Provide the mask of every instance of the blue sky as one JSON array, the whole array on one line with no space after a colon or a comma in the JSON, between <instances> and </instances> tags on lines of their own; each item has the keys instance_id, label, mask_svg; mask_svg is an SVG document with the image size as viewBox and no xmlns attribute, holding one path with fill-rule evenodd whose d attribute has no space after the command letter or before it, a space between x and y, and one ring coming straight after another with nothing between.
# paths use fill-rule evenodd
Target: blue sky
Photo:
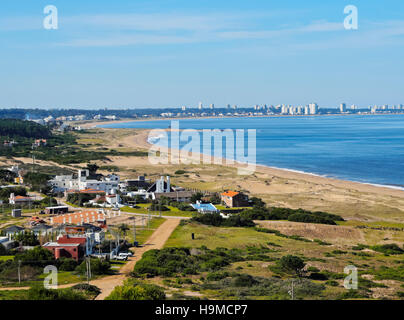
<instances>
[{"instance_id":1,"label":"blue sky","mask_svg":"<svg viewBox=\"0 0 404 320\"><path fill-rule=\"evenodd\" d=\"M334 107L343 102L365 106L372 104L404 104L404 1L371 1L335 0L331 1L293 0L276 1L268 0L221 1L127 0L108 1L104 0L79 1L75 0L1 0L0 8L0 107L29 107L58 108L62 107L115 108L196 106L200 100L205 104L250 106L257 104L305 104L316 101L320 106ZM58 8L59 30L46 30L42 27L44 6L52 4ZM357 6L359 13L359 29L354 31L343 29L344 7L351 4Z\"/></svg>"}]
</instances>

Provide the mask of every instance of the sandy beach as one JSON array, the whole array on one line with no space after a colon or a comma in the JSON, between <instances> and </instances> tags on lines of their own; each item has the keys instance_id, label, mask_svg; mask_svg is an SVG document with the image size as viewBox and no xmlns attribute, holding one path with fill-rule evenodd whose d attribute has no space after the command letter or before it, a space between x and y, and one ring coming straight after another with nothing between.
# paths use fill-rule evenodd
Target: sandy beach
<instances>
[{"instance_id":1,"label":"sandy beach","mask_svg":"<svg viewBox=\"0 0 404 320\"><path fill-rule=\"evenodd\" d=\"M108 162L99 162L99 166L112 165L118 167L123 178L135 178L139 175L146 174L152 181L162 175L170 175L174 184L194 189L219 192L228 189L240 190L252 196L260 197L270 205L332 212L350 219L373 221L401 222L404 215L404 191L392 188L330 178L265 166L257 165L254 173L247 175L237 175L237 169L246 166L239 163L227 164L224 159L210 159L218 161L213 164L206 163L194 164L189 162L176 164L151 164L148 157L130 156L112 156ZM95 128L99 133L95 142L102 143L109 148L122 151L149 150L151 145L148 141L150 130L144 129L117 129ZM200 154L182 155L180 160L202 159ZM172 150L161 148L162 152L171 155ZM179 170L185 171L185 174L175 174ZM88 140L94 139L94 135L88 135ZM102 124L98 121L91 126Z\"/></svg>"},{"instance_id":2,"label":"sandy beach","mask_svg":"<svg viewBox=\"0 0 404 320\"><path fill-rule=\"evenodd\" d=\"M338 187L354 189L363 192L376 192L388 195L392 195L404 197L404 191L393 188L374 185L330 178L322 177L317 175L297 172L292 170L276 168L262 165L256 165L256 171L278 176L288 179L302 179L310 182L322 184L330 184ZM124 141L126 144L135 149L150 149L153 145L148 141L149 135L151 130L144 129L139 133L134 136L128 136ZM230 164L226 164L226 159L222 158L212 157L212 162L222 162L223 165L231 166L237 168L243 168L247 166L240 163ZM193 159L202 161L203 155L201 154L192 154L194 155L181 156L181 160L188 160ZM173 150L161 147L160 149L169 153Z\"/></svg>"}]
</instances>

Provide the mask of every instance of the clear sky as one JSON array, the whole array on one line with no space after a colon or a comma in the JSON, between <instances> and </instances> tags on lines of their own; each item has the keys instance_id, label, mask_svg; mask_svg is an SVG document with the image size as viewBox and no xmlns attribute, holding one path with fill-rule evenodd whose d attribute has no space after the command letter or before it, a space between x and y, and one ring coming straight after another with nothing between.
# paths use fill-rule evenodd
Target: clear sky
<instances>
[{"instance_id":1,"label":"clear sky","mask_svg":"<svg viewBox=\"0 0 404 320\"><path fill-rule=\"evenodd\" d=\"M234 0L230 1L210 0L83 0L0 0L0 107L29 107L52 108L66 107L113 108L196 106L200 100L205 104L250 106L257 104L305 104L316 102L321 106L335 107L342 102L364 106L372 104L404 104L404 0L334 0L330 1L296 0ZM351 4L357 6L359 14L359 30L344 30L344 7ZM45 5L54 5L58 8L59 30L43 29L44 9Z\"/></svg>"}]
</instances>

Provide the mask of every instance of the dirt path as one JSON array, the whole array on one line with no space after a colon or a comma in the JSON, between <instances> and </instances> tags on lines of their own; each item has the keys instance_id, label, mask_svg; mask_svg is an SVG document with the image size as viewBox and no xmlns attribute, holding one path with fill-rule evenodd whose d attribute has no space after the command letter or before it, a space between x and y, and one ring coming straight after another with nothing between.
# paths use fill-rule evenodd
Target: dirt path
<instances>
[{"instance_id":1,"label":"dirt path","mask_svg":"<svg viewBox=\"0 0 404 320\"><path fill-rule=\"evenodd\" d=\"M122 285L124 281L129 275L129 274L133 269L135 265L146 251L154 249L161 249L164 245L172 233L179 224L181 220L172 218L166 220L150 237L146 242L143 247L135 249L135 255L129 259L127 263L119 270L120 274L105 277L101 279L90 281L90 284L97 286L101 290L101 294L97 296L96 300L104 300L113 290L117 286ZM30 287L11 287L7 288L0 288L0 291L9 290L28 290ZM73 286L78 283L71 284L61 285L60 284L59 289L66 288Z\"/></svg>"},{"instance_id":2,"label":"dirt path","mask_svg":"<svg viewBox=\"0 0 404 320\"><path fill-rule=\"evenodd\" d=\"M149 250L154 249L161 249L177 226L179 225L180 219L167 219L151 236L146 242L143 247L135 249L135 254L120 270L120 274L89 282L101 289L102 293L98 296L97 296L96 300L104 300L112 291L116 286L122 285L125 279L133 269L137 261L139 261L144 253Z\"/></svg>"}]
</instances>

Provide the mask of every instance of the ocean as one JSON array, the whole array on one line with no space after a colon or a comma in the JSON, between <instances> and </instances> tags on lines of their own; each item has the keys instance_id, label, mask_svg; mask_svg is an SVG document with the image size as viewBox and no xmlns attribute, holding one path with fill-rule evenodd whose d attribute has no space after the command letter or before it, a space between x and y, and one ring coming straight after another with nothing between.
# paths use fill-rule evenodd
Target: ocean
<instances>
[{"instance_id":1,"label":"ocean","mask_svg":"<svg viewBox=\"0 0 404 320\"><path fill-rule=\"evenodd\" d=\"M189 119L179 120L180 129L256 129L256 163L262 165L340 179L378 185L382 185L404 190L404 115L343 115L339 116L257 117L202 119ZM157 120L153 121L138 121L103 125L104 128L132 128L165 129L171 125L171 120Z\"/></svg>"}]
</instances>

